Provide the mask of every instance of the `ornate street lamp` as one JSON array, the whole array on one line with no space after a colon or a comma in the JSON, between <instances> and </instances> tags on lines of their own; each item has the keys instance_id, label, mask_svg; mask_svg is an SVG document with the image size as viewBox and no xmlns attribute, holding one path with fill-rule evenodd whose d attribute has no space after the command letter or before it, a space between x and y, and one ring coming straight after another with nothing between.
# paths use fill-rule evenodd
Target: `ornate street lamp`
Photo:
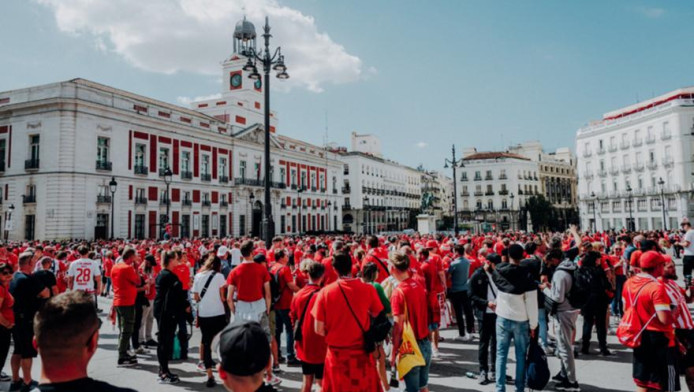
<instances>
[{"instance_id":1,"label":"ornate street lamp","mask_svg":"<svg viewBox=\"0 0 694 392\"><path fill-rule=\"evenodd\" d=\"M109 183L109 187L111 195L111 230L110 234L112 239L115 238L114 233L114 222L115 218L114 211L115 200L114 196L117 189L117 185L118 185L115 179L112 175L112 179Z\"/></svg>"},{"instance_id":2,"label":"ornate street lamp","mask_svg":"<svg viewBox=\"0 0 694 392\"><path fill-rule=\"evenodd\" d=\"M661 205L663 216L663 227L664 231L667 231L666 212L665 208L664 195L664 187L665 181L660 177L658 182L656 183L660 186L661 200Z\"/></svg>"},{"instance_id":3,"label":"ornate street lamp","mask_svg":"<svg viewBox=\"0 0 694 392\"><path fill-rule=\"evenodd\" d=\"M369 229L369 224L368 219L367 210L369 199L366 195L363 198L363 215L364 221L363 219L364 230L364 234L368 234Z\"/></svg>"},{"instance_id":4,"label":"ornate street lamp","mask_svg":"<svg viewBox=\"0 0 694 392\"><path fill-rule=\"evenodd\" d=\"M464 167L464 163L463 158L456 160L455 150L455 146L452 144L452 156L451 160L448 159L444 159L444 168L448 168L449 163L452 167L453 177L453 206L454 228L454 232L457 238L459 232L458 221L457 210L458 212L457 203L457 186L456 167Z\"/></svg>"},{"instance_id":5,"label":"ornate street lamp","mask_svg":"<svg viewBox=\"0 0 694 392\"><path fill-rule=\"evenodd\" d=\"M515 196L512 191L510 194L511 204L511 230L513 231L515 230L514 217L515 219L514 206L514 200Z\"/></svg>"},{"instance_id":6,"label":"ornate street lamp","mask_svg":"<svg viewBox=\"0 0 694 392\"><path fill-rule=\"evenodd\" d=\"M629 231L634 231L635 229L635 224L632 213L632 189L629 184L628 186L627 184L626 191L628 193L628 197L627 199L629 207L629 221L627 227Z\"/></svg>"},{"instance_id":7,"label":"ornate street lamp","mask_svg":"<svg viewBox=\"0 0 694 392\"><path fill-rule=\"evenodd\" d=\"M161 233L165 233L166 226L169 222L170 208L170 185L172 181L172 176L173 174L169 167L166 167L164 174L164 181L166 185L166 201L165 199L166 207L166 213L165 218L162 223L163 224ZM162 238L164 235L162 234Z\"/></svg>"},{"instance_id":8,"label":"ornate street lamp","mask_svg":"<svg viewBox=\"0 0 694 392\"><path fill-rule=\"evenodd\" d=\"M272 221L271 199L270 188L270 168L271 164L270 155L270 69L277 71L276 78L285 80L289 78L284 61L284 57L281 53L281 48L277 47L273 53L270 52L270 28L267 16L266 18L263 37L264 39L264 48L257 52L254 45L248 47L244 54L248 55L248 60L242 69L250 73L249 78L253 80L261 80L261 75L258 70L258 63L262 66L264 79L263 83L264 91L264 136L265 140L264 151L264 192L264 212L262 222L262 236L265 241L269 249L271 245L272 234L270 229Z\"/></svg>"},{"instance_id":9,"label":"ornate street lamp","mask_svg":"<svg viewBox=\"0 0 694 392\"><path fill-rule=\"evenodd\" d=\"M593 232L597 232L597 226L596 211L596 207L595 202L597 199L597 198L594 192L591 192L591 197L592 199L591 204L593 211L593 218L594 216L593 223Z\"/></svg>"},{"instance_id":10,"label":"ornate street lamp","mask_svg":"<svg viewBox=\"0 0 694 392\"><path fill-rule=\"evenodd\" d=\"M9 230L12 223L12 214L15 208L13 204L9 204L11 205L8 208L9 213L5 227L5 232L4 239L7 243Z\"/></svg>"},{"instance_id":11,"label":"ornate street lamp","mask_svg":"<svg viewBox=\"0 0 694 392\"><path fill-rule=\"evenodd\" d=\"M302 222L302 209L303 201L300 196L301 193L305 192L306 189L302 186L300 185L297 191L298 195L299 211L299 218L298 216L299 222L299 233L305 232L304 231L305 227L304 229Z\"/></svg>"}]
</instances>

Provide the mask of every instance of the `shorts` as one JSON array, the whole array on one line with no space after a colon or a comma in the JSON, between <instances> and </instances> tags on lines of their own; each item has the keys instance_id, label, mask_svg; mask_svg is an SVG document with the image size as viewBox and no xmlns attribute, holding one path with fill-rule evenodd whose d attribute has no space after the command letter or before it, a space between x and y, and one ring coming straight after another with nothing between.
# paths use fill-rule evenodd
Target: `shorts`
<instances>
[{"instance_id":1,"label":"shorts","mask_svg":"<svg viewBox=\"0 0 694 392\"><path fill-rule=\"evenodd\" d=\"M236 306L236 311L234 317L238 317L243 320L254 321L258 322L267 336L268 342L272 342L272 336L270 332L270 324L267 311L265 304L265 299L252 302L237 301Z\"/></svg>"},{"instance_id":2,"label":"shorts","mask_svg":"<svg viewBox=\"0 0 694 392\"><path fill-rule=\"evenodd\" d=\"M637 386L644 388L668 391L679 391L679 376L676 364L676 348L668 347L669 340L664 333L646 330L642 333L641 345L633 350L633 378Z\"/></svg>"},{"instance_id":3,"label":"shorts","mask_svg":"<svg viewBox=\"0 0 694 392\"><path fill-rule=\"evenodd\" d=\"M34 334L33 327L33 323L20 321L16 324L12 330L12 336L14 343L14 348L13 355L18 355L23 359L36 358L38 354L33 342ZM20 320L20 318L16 319Z\"/></svg>"},{"instance_id":4,"label":"shorts","mask_svg":"<svg viewBox=\"0 0 694 392\"><path fill-rule=\"evenodd\" d=\"M319 380L323 378L324 368L324 364L312 364L301 361L302 373L304 375L313 375L315 379Z\"/></svg>"},{"instance_id":5,"label":"shorts","mask_svg":"<svg viewBox=\"0 0 694 392\"><path fill-rule=\"evenodd\" d=\"M271 310L268 316L268 318L269 330L272 337L274 337L276 332L276 315L275 310Z\"/></svg>"},{"instance_id":6,"label":"shorts","mask_svg":"<svg viewBox=\"0 0 694 392\"><path fill-rule=\"evenodd\" d=\"M682 375L686 369L694 367L694 330L682 329L676 329L676 336L680 344L686 349L686 354L681 354L678 349L678 369Z\"/></svg>"},{"instance_id":7,"label":"shorts","mask_svg":"<svg viewBox=\"0 0 694 392\"><path fill-rule=\"evenodd\" d=\"M430 332L433 332L439 329L439 324L437 323L430 323L428 326Z\"/></svg>"}]
</instances>

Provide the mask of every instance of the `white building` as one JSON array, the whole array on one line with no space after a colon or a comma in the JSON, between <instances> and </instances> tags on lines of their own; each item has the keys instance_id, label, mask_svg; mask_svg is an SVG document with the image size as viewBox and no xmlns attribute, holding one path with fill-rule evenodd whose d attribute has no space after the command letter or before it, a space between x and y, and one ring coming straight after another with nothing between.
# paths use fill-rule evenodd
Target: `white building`
<instances>
[{"instance_id":1,"label":"white building","mask_svg":"<svg viewBox=\"0 0 694 392\"><path fill-rule=\"evenodd\" d=\"M414 227L416 211L421 207L421 172L395 162L380 157L380 150L376 151L372 150L371 146L381 144L374 135L359 135L352 133L352 145L358 147L367 145L369 153L358 150L348 152L345 148L333 150L339 155L338 159L344 163L344 180L342 190L344 196L343 215L344 230L359 233L376 233L384 231L398 231L410 227ZM369 140L376 140L374 144L355 143L355 139L366 140L363 136L369 136Z\"/></svg>"},{"instance_id":2,"label":"white building","mask_svg":"<svg viewBox=\"0 0 694 392\"><path fill-rule=\"evenodd\" d=\"M171 221L175 237L259 234L264 179L261 160L264 141L262 129L262 86L251 85L242 70L240 80L235 76L225 77L222 99L194 103L195 111L82 79L73 80L0 93L0 199L2 207L0 222L10 239L43 239L124 237L153 238L160 237L162 222ZM272 156L272 208L275 233L342 229L341 197L338 185L342 183L342 165L333 154L320 147L275 134L276 119L273 113ZM235 52L223 65L225 74L238 75L243 55ZM119 184L112 200L108 185L112 178ZM167 167L172 174L168 192L165 177Z\"/></svg>"},{"instance_id":3,"label":"white building","mask_svg":"<svg viewBox=\"0 0 694 392\"><path fill-rule=\"evenodd\" d=\"M432 202L428 211L423 211L434 215L436 221L443 225L443 217L453 217L453 180L442 172L436 171L421 171L422 181L421 179L422 189L422 195L429 194L432 196Z\"/></svg>"},{"instance_id":4,"label":"white building","mask_svg":"<svg viewBox=\"0 0 694 392\"><path fill-rule=\"evenodd\" d=\"M694 208L691 197L694 179L694 87L676 90L649 100L604 114L603 119L578 130L576 139L578 163L580 210L582 227L600 230L628 227L638 230L662 229L664 215L667 229L675 228L682 217L690 216ZM665 202L664 211L661 202L661 191Z\"/></svg>"}]
</instances>

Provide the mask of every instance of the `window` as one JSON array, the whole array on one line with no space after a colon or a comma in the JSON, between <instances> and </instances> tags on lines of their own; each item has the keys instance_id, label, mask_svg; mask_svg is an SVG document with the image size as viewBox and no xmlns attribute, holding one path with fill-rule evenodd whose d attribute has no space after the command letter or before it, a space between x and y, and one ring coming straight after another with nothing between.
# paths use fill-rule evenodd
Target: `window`
<instances>
[{"instance_id":1,"label":"window","mask_svg":"<svg viewBox=\"0 0 694 392\"><path fill-rule=\"evenodd\" d=\"M281 169L280 167L280 175L279 182L285 182L286 176L286 168L282 167ZM333 178L334 180L334 177Z\"/></svg>"},{"instance_id":2,"label":"window","mask_svg":"<svg viewBox=\"0 0 694 392\"><path fill-rule=\"evenodd\" d=\"M479 181L480 179L481 181L481 172L479 171L475 171L475 180Z\"/></svg>"},{"instance_id":3,"label":"window","mask_svg":"<svg viewBox=\"0 0 694 392\"><path fill-rule=\"evenodd\" d=\"M649 162L653 163L654 161L655 163L655 154L654 150L649 150L648 157L649 155Z\"/></svg>"},{"instance_id":4,"label":"window","mask_svg":"<svg viewBox=\"0 0 694 392\"><path fill-rule=\"evenodd\" d=\"M219 167L218 165L219 171L219 175L222 176L226 175L227 171L227 158L221 157L219 159Z\"/></svg>"},{"instance_id":5,"label":"window","mask_svg":"<svg viewBox=\"0 0 694 392\"><path fill-rule=\"evenodd\" d=\"M159 169L166 170L164 169L170 168L169 163L169 149L167 148L160 148L159 153Z\"/></svg>"},{"instance_id":6,"label":"window","mask_svg":"<svg viewBox=\"0 0 694 392\"><path fill-rule=\"evenodd\" d=\"M603 148L603 141L601 138L599 141L599 149L602 150Z\"/></svg>"},{"instance_id":7,"label":"window","mask_svg":"<svg viewBox=\"0 0 694 392\"><path fill-rule=\"evenodd\" d=\"M507 202L507 200L506 199L502 199L501 206L502 209L508 209Z\"/></svg>"},{"instance_id":8,"label":"window","mask_svg":"<svg viewBox=\"0 0 694 392\"><path fill-rule=\"evenodd\" d=\"M489 210L493 210L494 208L493 200L489 199L487 202L487 209Z\"/></svg>"},{"instance_id":9,"label":"window","mask_svg":"<svg viewBox=\"0 0 694 392\"><path fill-rule=\"evenodd\" d=\"M109 160L109 142L110 142L109 138L102 137L98 137L97 146L97 160L100 162L108 162Z\"/></svg>"},{"instance_id":10,"label":"window","mask_svg":"<svg viewBox=\"0 0 694 392\"><path fill-rule=\"evenodd\" d=\"M604 171L605 169L605 164L604 160L601 160L599 161L600 171Z\"/></svg>"},{"instance_id":11,"label":"window","mask_svg":"<svg viewBox=\"0 0 694 392\"><path fill-rule=\"evenodd\" d=\"M210 156L205 154L204 153L201 157L201 174L204 175L209 175L210 173Z\"/></svg>"},{"instance_id":12,"label":"window","mask_svg":"<svg viewBox=\"0 0 694 392\"><path fill-rule=\"evenodd\" d=\"M146 199L145 194L145 189L143 188L137 188L135 191L135 195L136 199L138 199L142 200Z\"/></svg>"},{"instance_id":13,"label":"window","mask_svg":"<svg viewBox=\"0 0 694 392\"><path fill-rule=\"evenodd\" d=\"M189 191L185 191L184 193L183 191L183 200L186 201L191 201L191 195Z\"/></svg>"},{"instance_id":14,"label":"window","mask_svg":"<svg viewBox=\"0 0 694 392\"><path fill-rule=\"evenodd\" d=\"M641 163L642 161L642 156L641 152L637 152L635 156L635 160L637 164Z\"/></svg>"},{"instance_id":15,"label":"window","mask_svg":"<svg viewBox=\"0 0 694 392\"><path fill-rule=\"evenodd\" d=\"M665 121L667 122L663 122L663 136L667 137L670 136L671 132L670 129L669 122Z\"/></svg>"},{"instance_id":16,"label":"window","mask_svg":"<svg viewBox=\"0 0 694 392\"><path fill-rule=\"evenodd\" d=\"M300 184L302 188L306 188L306 173L307 172L303 171L301 173L301 184Z\"/></svg>"},{"instance_id":17,"label":"window","mask_svg":"<svg viewBox=\"0 0 694 392\"><path fill-rule=\"evenodd\" d=\"M181 215L181 221L180 234L182 238L189 238L190 236L190 215Z\"/></svg>"},{"instance_id":18,"label":"window","mask_svg":"<svg viewBox=\"0 0 694 392\"><path fill-rule=\"evenodd\" d=\"M337 193L337 179L334 175L332 178L332 185L333 193Z\"/></svg>"},{"instance_id":19,"label":"window","mask_svg":"<svg viewBox=\"0 0 694 392\"><path fill-rule=\"evenodd\" d=\"M134 226L135 231L134 234L135 238L140 239L144 239L145 235L145 215L143 214L136 214L135 217L135 228Z\"/></svg>"},{"instance_id":20,"label":"window","mask_svg":"<svg viewBox=\"0 0 694 392\"><path fill-rule=\"evenodd\" d=\"M183 151L181 155L181 171L185 173L191 171L190 168L190 152L188 151Z\"/></svg>"},{"instance_id":21,"label":"window","mask_svg":"<svg viewBox=\"0 0 694 392\"><path fill-rule=\"evenodd\" d=\"M144 144L136 144L135 153L135 166L138 167L143 167L145 166L146 158L146 145Z\"/></svg>"},{"instance_id":22,"label":"window","mask_svg":"<svg viewBox=\"0 0 694 392\"><path fill-rule=\"evenodd\" d=\"M257 161L254 165L254 170L256 174L256 179L259 180L260 180L261 176L260 169L260 163L258 162Z\"/></svg>"},{"instance_id":23,"label":"window","mask_svg":"<svg viewBox=\"0 0 694 392\"><path fill-rule=\"evenodd\" d=\"M461 175L461 181L466 181L468 180L467 176L467 172L462 172Z\"/></svg>"},{"instance_id":24,"label":"window","mask_svg":"<svg viewBox=\"0 0 694 392\"><path fill-rule=\"evenodd\" d=\"M242 180L246 178L246 161L242 160L239 164L239 174Z\"/></svg>"},{"instance_id":25,"label":"window","mask_svg":"<svg viewBox=\"0 0 694 392\"><path fill-rule=\"evenodd\" d=\"M0 171L4 171L5 170L6 150L6 139L0 139Z\"/></svg>"},{"instance_id":26,"label":"window","mask_svg":"<svg viewBox=\"0 0 694 392\"><path fill-rule=\"evenodd\" d=\"M316 185L316 177L315 173L312 172L311 174L310 181L310 185L311 187L315 187Z\"/></svg>"},{"instance_id":27,"label":"window","mask_svg":"<svg viewBox=\"0 0 694 392\"><path fill-rule=\"evenodd\" d=\"M296 171L295 169L291 169L290 174L290 181L291 185L296 185Z\"/></svg>"},{"instance_id":28,"label":"window","mask_svg":"<svg viewBox=\"0 0 694 392\"><path fill-rule=\"evenodd\" d=\"M479 210L483 209L482 208L482 202L481 200L477 200L476 203L476 208Z\"/></svg>"}]
</instances>

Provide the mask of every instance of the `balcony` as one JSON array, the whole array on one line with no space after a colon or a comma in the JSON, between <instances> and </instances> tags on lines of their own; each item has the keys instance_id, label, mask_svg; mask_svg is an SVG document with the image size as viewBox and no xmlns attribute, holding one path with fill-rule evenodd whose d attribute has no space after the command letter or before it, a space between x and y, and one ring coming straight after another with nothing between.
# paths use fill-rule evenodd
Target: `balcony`
<instances>
[{"instance_id":1,"label":"balcony","mask_svg":"<svg viewBox=\"0 0 694 392\"><path fill-rule=\"evenodd\" d=\"M326 191L326 188L322 188L324 187L320 188L320 192L323 193L327 192Z\"/></svg>"},{"instance_id":2,"label":"balcony","mask_svg":"<svg viewBox=\"0 0 694 392\"><path fill-rule=\"evenodd\" d=\"M633 140L632 145L634 147L639 147L643 145L643 139L639 138Z\"/></svg>"},{"instance_id":3,"label":"balcony","mask_svg":"<svg viewBox=\"0 0 694 392\"><path fill-rule=\"evenodd\" d=\"M470 196L470 193L468 191L464 191L460 194L464 197L466 197Z\"/></svg>"},{"instance_id":4,"label":"balcony","mask_svg":"<svg viewBox=\"0 0 694 392\"><path fill-rule=\"evenodd\" d=\"M202 206L205 207L211 207L211 201L209 200L203 200L201 203Z\"/></svg>"},{"instance_id":5,"label":"balcony","mask_svg":"<svg viewBox=\"0 0 694 392\"><path fill-rule=\"evenodd\" d=\"M161 169L158 169L158 176L161 177L165 177L167 169L163 168L159 168Z\"/></svg>"},{"instance_id":6,"label":"balcony","mask_svg":"<svg viewBox=\"0 0 694 392\"><path fill-rule=\"evenodd\" d=\"M647 168L650 170L656 170L658 165L656 161L649 161L647 164Z\"/></svg>"},{"instance_id":7,"label":"balcony","mask_svg":"<svg viewBox=\"0 0 694 392\"><path fill-rule=\"evenodd\" d=\"M599 177L603 177L603 178L607 176L607 171L603 169L599 169L601 170L597 170L599 171L597 172Z\"/></svg>"},{"instance_id":8,"label":"balcony","mask_svg":"<svg viewBox=\"0 0 694 392\"><path fill-rule=\"evenodd\" d=\"M292 189L290 190L297 190L298 188L299 187L295 184L291 184L290 188Z\"/></svg>"},{"instance_id":9,"label":"balcony","mask_svg":"<svg viewBox=\"0 0 694 392\"><path fill-rule=\"evenodd\" d=\"M36 203L36 196L35 194L32 194L28 195L22 195L23 203L24 204L31 204Z\"/></svg>"},{"instance_id":10,"label":"balcony","mask_svg":"<svg viewBox=\"0 0 694 392\"><path fill-rule=\"evenodd\" d=\"M161 206L165 206L170 205L170 199L168 198L164 198L164 197L160 199L160 204Z\"/></svg>"},{"instance_id":11,"label":"balcony","mask_svg":"<svg viewBox=\"0 0 694 392\"><path fill-rule=\"evenodd\" d=\"M134 167L134 174L139 175L148 175L148 170L147 166L141 165L137 165L137 163Z\"/></svg>"},{"instance_id":12,"label":"balcony","mask_svg":"<svg viewBox=\"0 0 694 392\"><path fill-rule=\"evenodd\" d=\"M619 168L617 167L611 167L609 170L610 174L613 176L617 176L619 173Z\"/></svg>"},{"instance_id":13,"label":"balcony","mask_svg":"<svg viewBox=\"0 0 694 392\"><path fill-rule=\"evenodd\" d=\"M592 171L587 171L583 174L583 178L587 179L591 179L595 176L594 175Z\"/></svg>"},{"instance_id":14,"label":"balcony","mask_svg":"<svg viewBox=\"0 0 694 392\"><path fill-rule=\"evenodd\" d=\"M343 205L343 210L351 210L352 208L351 204L348 202Z\"/></svg>"},{"instance_id":15,"label":"balcony","mask_svg":"<svg viewBox=\"0 0 694 392\"><path fill-rule=\"evenodd\" d=\"M112 200L110 195L97 195L97 204L110 204Z\"/></svg>"},{"instance_id":16,"label":"balcony","mask_svg":"<svg viewBox=\"0 0 694 392\"><path fill-rule=\"evenodd\" d=\"M662 161L663 162L663 166L667 168L672 167L674 164L673 158L671 157L664 157Z\"/></svg>"},{"instance_id":17,"label":"balcony","mask_svg":"<svg viewBox=\"0 0 694 392\"><path fill-rule=\"evenodd\" d=\"M190 180L193 178L193 173L190 171L181 171L180 174L181 179Z\"/></svg>"},{"instance_id":18,"label":"balcony","mask_svg":"<svg viewBox=\"0 0 694 392\"><path fill-rule=\"evenodd\" d=\"M483 196L483 192L481 191L475 191L474 194L476 196Z\"/></svg>"},{"instance_id":19,"label":"balcony","mask_svg":"<svg viewBox=\"0 0 694 392\"><path fill-rule=\"evenodd\" d=\"M25 170L38 170L39 168L39 159L28 159L30 160L25 160Z\"/></svg>"},{"instance_id":20,"label":"balcony","mask_svg":"<svg viewBox=\"0 0 694 392\"><path fill-rule=\"evenodd\" d=\"M474 179L474 181L480 181L482 180L481 176L476 176Z\"/></svg>"},{"instance_id":21,"label":"balcony","mask_svg":"<svg viewBox=\"0 0 694 392\"><path fill-rule=\"evenodd\" d=\"M507 175L505 174L500 174L499 176L499 180L507 180Z\"/></svg>"},{"instance_id":22,"label":"balcony","mask_svg":"<svg viewBox=\"0 0 694 392\"><path fill-rule=\"evenodd\" d=\"M183 199L181 202L182 206L186 206L188 207L192 206L192 200L188 199Z\"/></svg>"},{"instance_id":23,"label":"balcony","mask_svg":"<svg viewBox=\"0 0 694 392\"><path fill-rule=\"evenodd\" d=\"M500 196L501 195L508 195L509 191L505 189L503 189L498 192Z\"/></svg>"},{"instance_id":24,"label":"balcony","mask_svg":"<svg viewBox=\"0 0 694 392\"><path fill-rule=\"evenodd\" d=\"M147 198L146 198L142 196L136 196L135 199L135 204L138 205L146 205L148 202Z\"/></svg>"},{"instance_id":25,"label":"balcony","mask_svg":"<svg viewBox=\"0 0 694 392\"><path fill-rule=\"evenodd\" d=\"M629 148L630 146L629 142L625 140L622 140L620 144L620 149L625 150Z\"/></svg>"},{"instance_id":26,"label":"balcony","mask_svg":"<svg viewBox=\"0 0 694 392\"><path fill-rule=\"evenodd\" d=\"M600 155L604 155L606 152L605 148L601 147L599 149L598 147L597 154Z\"/></svg>"},{"instance_id":27,"label":"balcony","mask_svg":"<svg viewBox=\"0 0 694 392\"><path fill-rule=\"evenodd\" d=\"M235 185L245 185L250 186L263 187L265 184L264 180L257 179L241 178L234 178ZM270 183L270 187L280 189L286 189L287 185L283 182L279 182L271 181ZM296 191L297 186L292 183L291 189Z\"/></svg>"},{"instance_id":28,"label":"balcony","mask_svg":"<svg viewBox=\"0 0 694 392\"><path fill-rule=\"evenodd\" d=\"M200 177L201 181L208 182L212 181L211 180L211 174L207 173L203 173L199 175L201 176Z\"/></svg>"},{"instance_id":29,"label":"balcony","mask_svg":"<svg viewBox=\"0 0 694 392\"><path fill-rule=\"evenodd\" d=\"M672 136L671 132L667 131L669 132L663 132L661 135L661 140L666 141L666 140L670 140L672 137Z\"/></svg>"},{"instance_id":30,"label":"balcony","mask_svg":"<svg viewBox=\"0 0 694 392\"><path fill-rule=\"evenodd\" d=\"M224 208L227 207L229 206L227 205L229 205L227 201L223 200L224 201L220 201L220 207Z\"/></svg>"},{"instance_id":31,"label":"balcony","mask_svg":"<svg viewBox=\"0 0 694 392\"><path fill-rule=\"evenodd\" d=\"M643 163L641 162L637 162L634 166L634 170L637 172L641 172L644 171L645 167Z\"/></svg>"},{"instance_id":32,"label":"balcony","mask_svg":"<svg viewBox=\"0 0 694 392\"><path fill-rule=\"evenodd\" d=\"M611 152L616 152L618 150L618 146L615 144L610 144L608 147L608 151Z\"/></svg>"},{"instance_id":33,"label":"balcony","mask_svg":"<svg viewBox=\"0 0 694 392\"><path fill-rule=\"evenodd\" d=\"M622 173L626 174L631 172L631 165L627 164L623 164L621 168Z\"/></svg>"},{"instance_id":34,"label":"balcony","mask_svg":"<svg viewBox=\"0 0 694 392\"><path fill-rule=\"evenodd\" d=\"M590 157L592 156L592 152L590 150L586 150L582 152L584 153L582 154L584 158Z\"/></svg>"},{"instance_id":35,"label":"balcony","mask_svg":"<svg viewBox=\"0 0 694 392\"><path fill-rule=\"evenodd\" d=\"M281 209L286 209L287 206L285 202L283 201L280 206Z\"/></svg>"},{"instance_id":36,"label":"balcony","mask_svg":"<svg viewBox=\"0 0 694 392\"><path fill-rule=\"evenodd\" d=\"M220 176L219 178L219 182L222 183L228 183L229 181L229 177L227 176Z\"/></svg>"},{"instance_id":37,"label":"balcony","mask_svg":"<svg viewBox=\"0 0 694 392\"><path fill-rule=\"evenodd\" d=\"M486 175L485 178L486 181L491 181L493 180L493 176L489 175Z\"/></svg>"},{"instance_id":38,"label":"balcony","mask_svg":"<svg viewBox=\"0 0 694 392\"><path fill-rule=\"evenodd\" d=\"M463 176L462 178L461 176L461 182L467 182L468 180L467 176Z\"/></svg>"},{"instance_id":39,"label":"balcony","mask_svg":"<svg viewBox=\"0 0 694 392\"><path fill-rule=\"evenodd\" d=\"M310 188L311 192L316 192L317 190L317 188L316 187L312 187Z\"/></svg>"},{"instance_id":40,"label":"balcony","mask_svg":"<svg viewBox=\"0 0 694 392\"><path fill-rule=\"evenodd\" d=\"M337 188L332 188L332 192L333 194L337 194L338 192Z\"/></svg>"},{"instance_id":41,"label":"balcony","mask_svg":"<svg viewBox=\"0 0 694 392\"><path fill-rule=\"evenodd\" d=\"M646 140L646 144L651 144L655 143L656 139L655 135L647 135Z\"/></svg>"},{"instance_id":42,"label":"balcony","mask_svg":"<svg viewBox=\"0 0 694 392\"><path fill-rule=\"evenodd\" d=\"M96 170L107 171L111 171L112 169L112 162L107 161L97 160L96 163Z\"/></svg>"},{"instance_id":43,"label":"balcony","mask_svg":"<svg viewBox=\"0 0 694 392\"><path fill-rule=\"evenodd\" d=\"M487 196L492 196L494 195L494 191L486 191L485 194Z\"/></svg>"}]
</instances>

